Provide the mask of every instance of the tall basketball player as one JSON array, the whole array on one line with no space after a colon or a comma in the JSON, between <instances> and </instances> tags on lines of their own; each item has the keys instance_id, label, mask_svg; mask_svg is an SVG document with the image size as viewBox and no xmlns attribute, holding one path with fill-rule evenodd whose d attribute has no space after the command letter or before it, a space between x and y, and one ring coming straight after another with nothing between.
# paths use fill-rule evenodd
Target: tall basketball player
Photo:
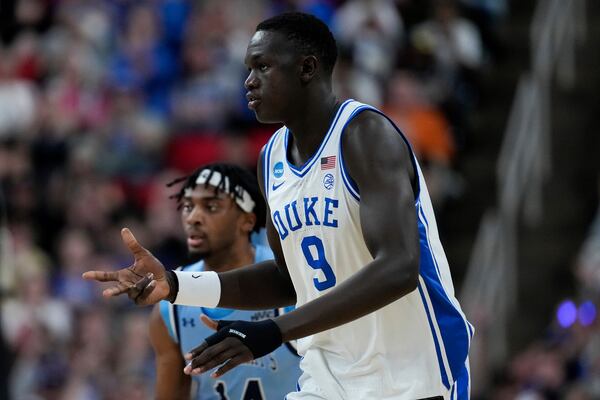
<instances>
[{"instance_id":1,"label":"tall basketball player","mask_svg":"<svg viewBox=\"0 0 600 400\"><path fill-rule=\"evenodd\" d=\"M256 321L276 317L281 312L277 309L252 311L173 305L165 300L156 305L151 317L149 333L156 356L156 375L155 396L156 400L179 399L209 400L238 399L281 399L290 391L295 389L300 373L299 358L294 348L289 344L282 345L269 354L237 368L229 374L216 379L206 374L190 376L183 373L184 361L183 356L214 331L199 320L201 316L211 325L211 320L227 318L237 320ZM174 182L185 181L175 196L181 215L182 225L187 237L188 253L196 262L181 269L190 272L209 271L222 272L242 267L247 264L274 259L269 247L251 244L250 235L260 228L265 218L265 205L255 176L243 168L228 164L210 164L197 169L188 177Z\"/></svg>"},{"instance_id":2,"label":"tall basketball player","mask_svg":"<svg viewBox=\"0 0 600 400\"><path fill-rule=\"evenodd\" d=\"M296 311L262 322L221 322L220 329L186 356L191 362L184 370L190 374L202 373L218 366L217 377L235 367L271 351L285 341L297 339L303 373L296 392L288 394L287 399L469 399L468 353L473 330L455 298L449 267L441 245L427 188L417 161L405 137L389 119L374 107L351 100L339 101L332 91L332 72L337 56L335 40L325 24L310 15L294 13L277 16L260 23L248 46L245 62L250 72L245 83L249 105L261 123L284 123L264 147L258 169L262 190L268 205L267 233L276 260L224 273L204 273L200 276L184 272L166 273L162 265L141 246L127 229L122 238L136 257L132 267L111 273L87 272L85 278L119 282L104 292L106 297L126 293L139 304L151 304L166 298L176 303L237 308L262 308L296 304Z\"/></svg>"}]
</instances>

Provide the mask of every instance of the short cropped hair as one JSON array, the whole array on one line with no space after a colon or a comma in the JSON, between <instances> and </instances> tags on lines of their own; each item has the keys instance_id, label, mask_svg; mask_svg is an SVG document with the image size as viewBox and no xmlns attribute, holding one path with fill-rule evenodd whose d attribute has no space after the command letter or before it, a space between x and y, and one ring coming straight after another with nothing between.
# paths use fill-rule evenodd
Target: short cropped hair
<instances>
[{"instance_id":1,"label":"short cropped hair","mask_svg":"<svg viewBox=\"0 0 600 400\"><path fill-rule=\"evenodd\" d=\"M282 33L287 39L293 43L297 51L303 55L314 55L322 64L324 69L327 73L331 74L337 59L337 47L335 39L333 35L325 23L314 16L309 14L297 12L291 12L278 15L263 21L257 25L256 31L270 31Z\"/></svg>"},{"instance_id":2,"label":"short cropped hair","mask_svg":"<svg viewBox=\"0 0 600 400\"><path fill-rule=\"evenodd\" d=\"M220 173L221 180L215 190L225 191L226 186L225 177L229 179L229 187L232 188L239 186L246 190L256 205L252 211L256 215L257 221L252 231L257 232L265 225L266 217L266 206L258 184L257 178L248 170L237 165L221 163L215 163L202 166L188 176L179 178L167 184L169 187L181 182L185 182L181 187L179 191L170 197L176 199L179 208L180 207L187 188L192 190L197 186L196 182L200 173L205 170L210 170L210 174L206 178L206 182L203 186L208 187L214 172ZM240 192L233 190L229 193L236 198L240 198Z\"/></svg>"}]
</instances>

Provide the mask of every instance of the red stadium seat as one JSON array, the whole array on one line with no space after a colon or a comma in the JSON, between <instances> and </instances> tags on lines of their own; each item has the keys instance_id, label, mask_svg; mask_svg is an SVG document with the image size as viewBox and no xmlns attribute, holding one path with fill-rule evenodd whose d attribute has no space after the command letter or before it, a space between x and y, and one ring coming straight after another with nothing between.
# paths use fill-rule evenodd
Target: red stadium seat
<instances>
[{"instance_id":1,"label":"red stadium seat","mask_svg":"<svg viewBox=\"0 0 600 400\"><path fill-rule=\"evenodd\" d=\"M204 132L174 137L168 145L166 161L167 166L184 172L192 171L200 165L215 162L221 159L223 154L223 138L214 134L208 134Z\"/></svg>"}]
</instances>

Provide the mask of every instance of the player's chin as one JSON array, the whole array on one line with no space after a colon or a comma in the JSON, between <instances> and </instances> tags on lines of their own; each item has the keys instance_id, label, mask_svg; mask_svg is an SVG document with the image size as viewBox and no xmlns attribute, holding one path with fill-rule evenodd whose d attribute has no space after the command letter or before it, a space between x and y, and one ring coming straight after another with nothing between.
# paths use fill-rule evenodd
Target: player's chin
<instances>
[{"instance_id":1,"label":"player's chin","mask_svg":"<svg viewBox=\"0 0 600 400\"><path fill-rule=\"evenodd\" d=\"M188 246L188 253L191 259L197 260L205 258L209 252L208 249L204 248Z\"/></svg>"},{"instance_id":2,"label":"player's chin","mask_svg":"<svg viewBox=\"0 0 600 400\"><path fill-rule=\"evenodd\" d=\"M270 124L275 123L279 123L283 120L281 118L277 117L277 115L271 112L267 109L262 108L258 108L254 110L257 121L261 123Z\"/></svg>"}]
</instances>

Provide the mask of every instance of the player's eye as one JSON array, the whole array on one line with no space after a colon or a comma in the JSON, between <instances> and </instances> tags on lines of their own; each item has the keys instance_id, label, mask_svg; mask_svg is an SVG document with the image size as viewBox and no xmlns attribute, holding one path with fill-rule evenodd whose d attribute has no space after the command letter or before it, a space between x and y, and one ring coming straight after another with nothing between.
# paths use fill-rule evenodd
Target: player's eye
<instances>
[{"instance_id":1,"label":"player's eye","mask_svg":"<svg viewBox=\"0 0 600 400\"><path fill-rule=\"evenodd\" d=\"M219 208L218 204L214 203L208 203L206 207L209 212L215 212L219 210Z\"/></svg>"},{"instance_id":2,"label":"player's eye","mask_svg":"<svg viewBox=\"0 0 600 400\"><path fill-rule=\"evenodd\" d=\"M182 211L188 213L192 211L193 207L190 203L184 203L182 206Z\"/></svg>"},{"instance_id":3,"label":"player's eye","mask_svg":"<svg viewBox=\"0 0 600 400\"><path fill-rule=\"evenodd\" d=\"M258 67L261 72L265 72L268 68L269 67L265 64L260 64Z\"/></svg>"}]
</instances>

